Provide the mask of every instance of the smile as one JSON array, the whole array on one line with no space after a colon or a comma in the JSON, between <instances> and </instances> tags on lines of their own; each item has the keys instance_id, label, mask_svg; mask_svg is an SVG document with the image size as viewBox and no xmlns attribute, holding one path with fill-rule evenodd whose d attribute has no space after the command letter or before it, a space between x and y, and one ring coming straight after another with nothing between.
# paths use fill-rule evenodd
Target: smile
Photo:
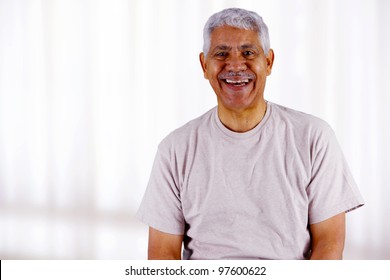
<instances>
[{"instance_id":1,"label":"smile","mask_svg":"<svg viewBox=\"0 0 390 280\"><path fill-rule=\"evenodd\" d=\"M251 83L251 79L231 80L233 79L223 79L224 82L230 85L237 87L242 86L246 86L250 81Z\"/></svg>"},{"instance_id":2,"label":"smile","mask_svg":"<svg viewBox=\"0 0 390 280\"><path fill-rule=\"evenodd\" d=\"M231 88L234 87L242 87L246 86L250 83L255 79L255 77L252 73L238 72L225 72L218 75L218 78Z\"/></svg>"}]
</instances>

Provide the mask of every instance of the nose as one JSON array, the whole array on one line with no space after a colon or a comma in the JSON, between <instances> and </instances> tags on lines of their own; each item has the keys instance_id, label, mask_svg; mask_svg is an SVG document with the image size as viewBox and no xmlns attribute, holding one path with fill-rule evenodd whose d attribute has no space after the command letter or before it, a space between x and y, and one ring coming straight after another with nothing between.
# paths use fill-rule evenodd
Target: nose
<instances>
[{"instance_id":1,"label":"nose","mask_svg":"<svg viewBox=\"0 0 390 280\"><path fill-rule=\"evenodd\" d=\"M236 72L243 71L247 69L246 61L244 57L242 55L238 54L232 54L226 61L226 70L229 71Z\"/></svg>"}]
</instances>

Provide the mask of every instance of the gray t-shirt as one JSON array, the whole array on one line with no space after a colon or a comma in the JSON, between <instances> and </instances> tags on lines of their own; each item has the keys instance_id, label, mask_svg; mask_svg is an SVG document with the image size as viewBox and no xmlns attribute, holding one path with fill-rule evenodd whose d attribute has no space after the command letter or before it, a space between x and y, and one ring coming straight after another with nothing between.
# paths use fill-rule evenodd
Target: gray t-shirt
<instances>
[{"instance_id":1,"label":"gray t-shirt","mask_svg":"<svg viewBox=\"0 0 390 280\"><path fill-rule=\"evenodd\" d=\"M317 118L267 101L266 114L260 124L250 131L243 133L236 133L226 128L218 118L217 107L171 133L160 143L153 167L149 183L137 215L140 220L157 230L171 234L184 235L183 259L307 259L310 254L310 240L309 225L323 221L342 212L347 212L363 205L363 200L358 190L333 132L328 124Z\"/></svg>"}]
</instances>

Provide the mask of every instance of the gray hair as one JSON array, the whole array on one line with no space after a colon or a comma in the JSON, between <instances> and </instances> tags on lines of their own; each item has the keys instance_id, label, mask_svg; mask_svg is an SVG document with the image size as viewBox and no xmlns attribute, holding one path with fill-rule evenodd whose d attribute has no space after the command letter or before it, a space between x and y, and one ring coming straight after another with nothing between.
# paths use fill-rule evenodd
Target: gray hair
<instances>
[{"instance_id":1,"label":"gray hair","mask_svg":"<svg viewBox=\"0 0 390 280\"><path fill-rule=\"evenodd\" d=\"M212 15L208 20L205 25L203 32L203 40L204 38L203 50L204 54L206 57L210 47L211 41L211 34L217 27L226 26L236 27L236 28L255 31L258 33L260 42L264 52L267 55L270 48L270 42L269 38L268 29L261 16L260 16L255 12L237 8L229 8L221 11Z\"/></svg>"}]
</instances>

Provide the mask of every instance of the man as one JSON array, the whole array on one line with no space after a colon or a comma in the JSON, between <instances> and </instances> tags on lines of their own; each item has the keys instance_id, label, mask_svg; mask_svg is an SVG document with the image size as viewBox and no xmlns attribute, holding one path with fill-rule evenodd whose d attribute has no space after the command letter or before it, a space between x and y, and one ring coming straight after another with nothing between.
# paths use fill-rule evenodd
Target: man
<instances>
[{"instance_id":1,"label":"man","mask_svg":"<svg viewBox=\"0 0 390 280\"><path fill-rule=\"evenodd\" d=\"M264 98L264 90L267 76L271 74L274 57L273 51L269 46L268 30L261 17L253 12L240 9L227 9L213 15L206 24L204 30L204 48L199 57L205 78L209 81L217 96L218 106L173 132L160 143L150 179L142 204L137 214L140 220L150 225L148 259L247 259L341 259L344 245L345 233L345 213L362 205L363 201L354 182L332 130L324 121L312 116L268 102Z\"/></svg>"}]
</instances>

